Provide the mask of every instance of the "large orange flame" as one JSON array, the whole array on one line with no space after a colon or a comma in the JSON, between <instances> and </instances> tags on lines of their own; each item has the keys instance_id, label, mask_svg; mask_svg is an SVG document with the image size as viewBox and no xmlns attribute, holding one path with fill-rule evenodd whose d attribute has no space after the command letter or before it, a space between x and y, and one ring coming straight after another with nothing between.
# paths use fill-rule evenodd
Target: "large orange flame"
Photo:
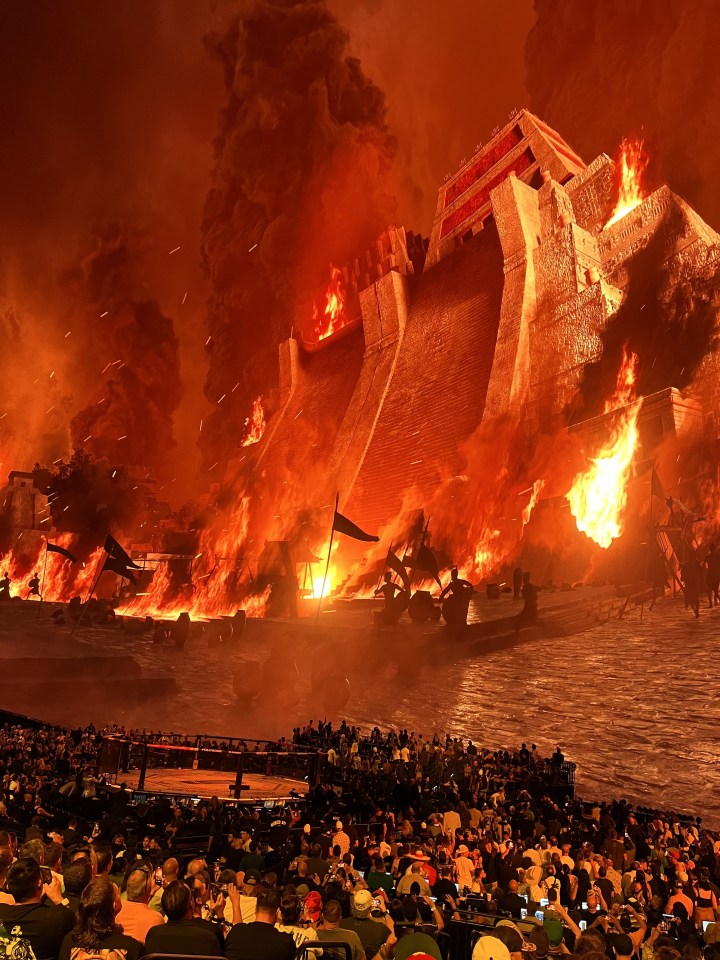
<instances>
[{"instance_id":1,"label":"large orange flame","mask_svg":"<svg viewBox=\"0 0 720 960\"><path fill-rule=\"evenodd\" d=\"M567 497L577 528L605 549L623 532L623 515L627 501L626 487L638 439L637 421L641 404L635 397L636 355L625 353L618 376L616 389L612 397L605 405L605 412L624 406L609 442L592 461L587 470L576 475Z\"/></svg>"},{"instance_id":2,"label":"large orange flame","mask_svg":"<svg viewBox=\"0 0 720 960\"><path fill-rule=\"evenodd\" d=\"M641 140L634 141L623 139L620 145L617 162L618 180L618 195L615 207L604 228L606 229L621 219L638 206L645 198L646 194L643 184L643 176L648 163L648 156Z\"/></svg>"},{"instance_id":3,"label":"large orange flame","mask_svg":"<svg viewBox=\"0 0 720 960\"><path fill-rule=\"evenodd\" d=\"M313 307L313 319L315 323L315 332L318 341L325 339L338 331L347 322L344 311L345 303L345 290L342 272L336 267L332 266L330 281L325 296L326 302L322 314L315 303Z\"/></svg>"},{"instance_id":4,"label":"large orange flame","mask_svg":"<svg viewBox=\"0 0 720 960\"><path fill-rule=\"evenodd\" d=\"M245 420L246 435L241 444L243 446L248 446L256 443L261 440L265 430L266 424L262 401L262 397L257 397L254 402L252 415Z\"/></svg>"}]
</instances>

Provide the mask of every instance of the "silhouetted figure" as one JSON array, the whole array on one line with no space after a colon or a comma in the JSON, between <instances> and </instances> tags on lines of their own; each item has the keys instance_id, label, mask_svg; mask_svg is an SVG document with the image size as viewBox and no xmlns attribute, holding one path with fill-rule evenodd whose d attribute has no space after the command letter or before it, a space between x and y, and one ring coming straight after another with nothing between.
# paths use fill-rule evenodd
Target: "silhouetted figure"
<instances>
[{"instance_id":1,"label":"silhouetted figure","mask_svg":"<svg viewBox=\"0 0 720 960\"><path fill-rule=\"evenodd\" d=\"M28 599L32 596L40 597L40 583L38 573L34 572L28 583L28 593L26 599Z\"/></svg>"},{"instance_id":2,"label":"silhouetted figure","mask_svg":"<svg viewBox=\"0 0 720 960\"><path fill-rule=\"evenodd\" d=\"M666 563L664 556L658 549L654 549L651 554L647 578L652 587L652 598L649 609L652 609L658 596L663 597L665 592L668 574Z\"/></svg>"},{"instance_id":3,"label":"silhouetted figure","mask_svg":"<svg viewBox=\"0 0 720 960\"><path fill-rule=\"evenodd\" d=\"M170 626L170 635L174 642L177 649L183 649L190 635L191 621L189 614L186 612L182 612L174 623Z\"/></svg>"},{"instance_id":4,"label":"silhouetted figure","mask_svg":"<svg viewBox=\"0 0 720 960\"><path fill-rule=\"evenodd\" d=\"M407 607L408 599L408 593L398 585L392 582L392 575L389 571L384 574L384 582L375 592L374 596L383 595L385 602L382 618L383 622L388 625L395 625L404 611Z\"/></svg>"},{"instance_id":5,"label":"silhouetted figure","mask_svg":"<svg viewBox=\"0 0 720 960\"><path fill-rule=\"evenodd\" d=\"M685 598L685 609L691 608L697 618L699 617L700 597L703 585L703 572L699 562L695 556L691 555L681 566L680 572Z\"/></svg>"},{"instance_id":6,"label":"silhouetted figure","mask_svg":"<svg viewBox=\"0 0 720 960\"><path fill-rule=\"evenodd\" d=\"M439 600L443 601L442 614L447 624L454 626L467 624L467 616L470 600L474 591L471 583L459 577L457 568L453 566L450 581L442 591Z\"/></svg>"},{"instance_id":7,"label":"silhouetted figure","mask_svg":"<svg viewBox=\"0 0 720 960\"><path fill-rule=\"evenodd\" d=\"M538 601L539 587L531 583L530 572L525 572L523 575L522 597L525 605L516 619L516 638L523 627L535 625L538 621Z\"/></svg>"},{"instance_id":8,"label":"silhouetted figure","mask_svg":"<svg viewBox=\"0 0 720 960\"><path fill-rule=\"evenodd\" d=\"M519 599L521 595L523 579L523 573L522 568L516 567L513 572L512 580L513 582L513 595L514 599Z\"/></svg>"},{"instance_id":9,"label":"silhouetted figure","mask_svg":"<svg viewBox=\"0 0 720 960\"><path fill-rule=\"evenodd\" d=\"M0 601L11 600L10 587L12 582L7 573L6 572L0 581Z\"/></svg>"},{"instance_id":10,"label":"silhouetted figure","mask_svg":"<svg viewBox=\"0 0 720 960\"><path fill-rule=\"evenodd\" d=\"M705 559L707 594L710 607L720 605L720 552L718 551L715 543L710 543L707 555Z\"/></svg>"}]
</instances>

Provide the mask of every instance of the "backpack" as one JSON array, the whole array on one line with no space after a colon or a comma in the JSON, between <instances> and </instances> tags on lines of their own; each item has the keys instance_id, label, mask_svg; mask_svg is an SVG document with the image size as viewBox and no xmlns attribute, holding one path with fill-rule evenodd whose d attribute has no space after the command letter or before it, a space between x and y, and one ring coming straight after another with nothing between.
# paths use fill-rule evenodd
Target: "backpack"
<instances>
[{"instance_id":1,"label":"backpack","mask_svg":"<svg viewBox=\"0 0 720 960\"><path fill-rule=\"evenodd\" d=\"M36 960L34 952L28 939L22 936L21 928L17 925L11 928L9 935L1 922L0 925L0 960Z\"/></svg>"}]
</instances>

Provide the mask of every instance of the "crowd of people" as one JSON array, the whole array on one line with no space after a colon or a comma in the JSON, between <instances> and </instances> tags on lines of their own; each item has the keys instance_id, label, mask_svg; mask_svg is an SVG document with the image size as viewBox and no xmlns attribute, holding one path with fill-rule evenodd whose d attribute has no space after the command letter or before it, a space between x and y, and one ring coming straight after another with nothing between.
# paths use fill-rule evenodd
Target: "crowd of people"
<instances>
[{"instance_id":1,"label":"crowd of people","mask_svg":"<svg viewBox=\"0 0 720 960\"><path fill-rule=\"evenodd\" d=\"M720 836L689 815L636 808L622 800L593 804L573 798L570 771L559 748L548 758L526 743L511 751L493 751L456 738L374 729L365 737L355 727L310 722L280 744L323 754L322 775L303 800L271 806L207 799L140 797L97 776L97 758L104 731L9 725L0 728L0 955L18 960L88 960L111 953L130 960L149 954L219 956L248 960L294 957L299 949L334 960L348 947L353 960L403 960L410 956L450 960L538 960L563 953L590 960L719 960ZM114 735L138 741L148 732L113 730Z\"/></svg>"}]
</instances>

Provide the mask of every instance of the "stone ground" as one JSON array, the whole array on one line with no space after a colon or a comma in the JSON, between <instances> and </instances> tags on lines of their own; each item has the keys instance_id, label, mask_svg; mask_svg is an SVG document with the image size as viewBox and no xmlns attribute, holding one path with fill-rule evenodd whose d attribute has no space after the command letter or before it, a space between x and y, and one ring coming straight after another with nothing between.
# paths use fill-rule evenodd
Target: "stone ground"
<instances>
[{"instance_id":1,"label":"stone ground","mask_svg":"<svg viewBox=\"0 0 720 960\"><path fill-rule=\"evenodd\" d=\"M437 627L418 632L408 626L396 636L371 637L369 610L324 613L318 630L270 621L251 621L237 648L211 647L202 637L191 639L185 652L155 646L118 628L82 627L71 639L69 626L56 627L27 602L0 608L0 657L132 655L141 666L144 678L175 678L177 691L165 694L152 680L144 684L139 706L127 694L137 681L113 677L114 686L90 712L85 692L72 684L51 684L21 695L21 707L31 715L65 723L114 721L154 728L260 738L290 733L292 726L322 716L342 716L362 726L403 727L424 732L447 731L496 747L534 741L543 752L561 744L568 759L578 763L578 792L584 796L627 796L635 801L695 812L720 826L720 769L718 761L720 706L716 693L715 647L720 626L720 611L703 608L697 622L679 600L660 600L652 613L638 609L572 637L527 638L515 646L483 653L476 644L470 652ZM272 650L277 658L263 676L246 675L259 696L251 705L237 703L232 677L266 661ZM504 597L492 605L482 600L475 612L477 620L516 612L516 602ZM20 685L23 676L0 676L0 706L10 705L2 689ZM311 677L318 669L333 675L320 693L312 691ZM566 602L588 602L586 596L569 595ZM560 594L542 600L556 605Z\"/></svg>"}]
</instances>

